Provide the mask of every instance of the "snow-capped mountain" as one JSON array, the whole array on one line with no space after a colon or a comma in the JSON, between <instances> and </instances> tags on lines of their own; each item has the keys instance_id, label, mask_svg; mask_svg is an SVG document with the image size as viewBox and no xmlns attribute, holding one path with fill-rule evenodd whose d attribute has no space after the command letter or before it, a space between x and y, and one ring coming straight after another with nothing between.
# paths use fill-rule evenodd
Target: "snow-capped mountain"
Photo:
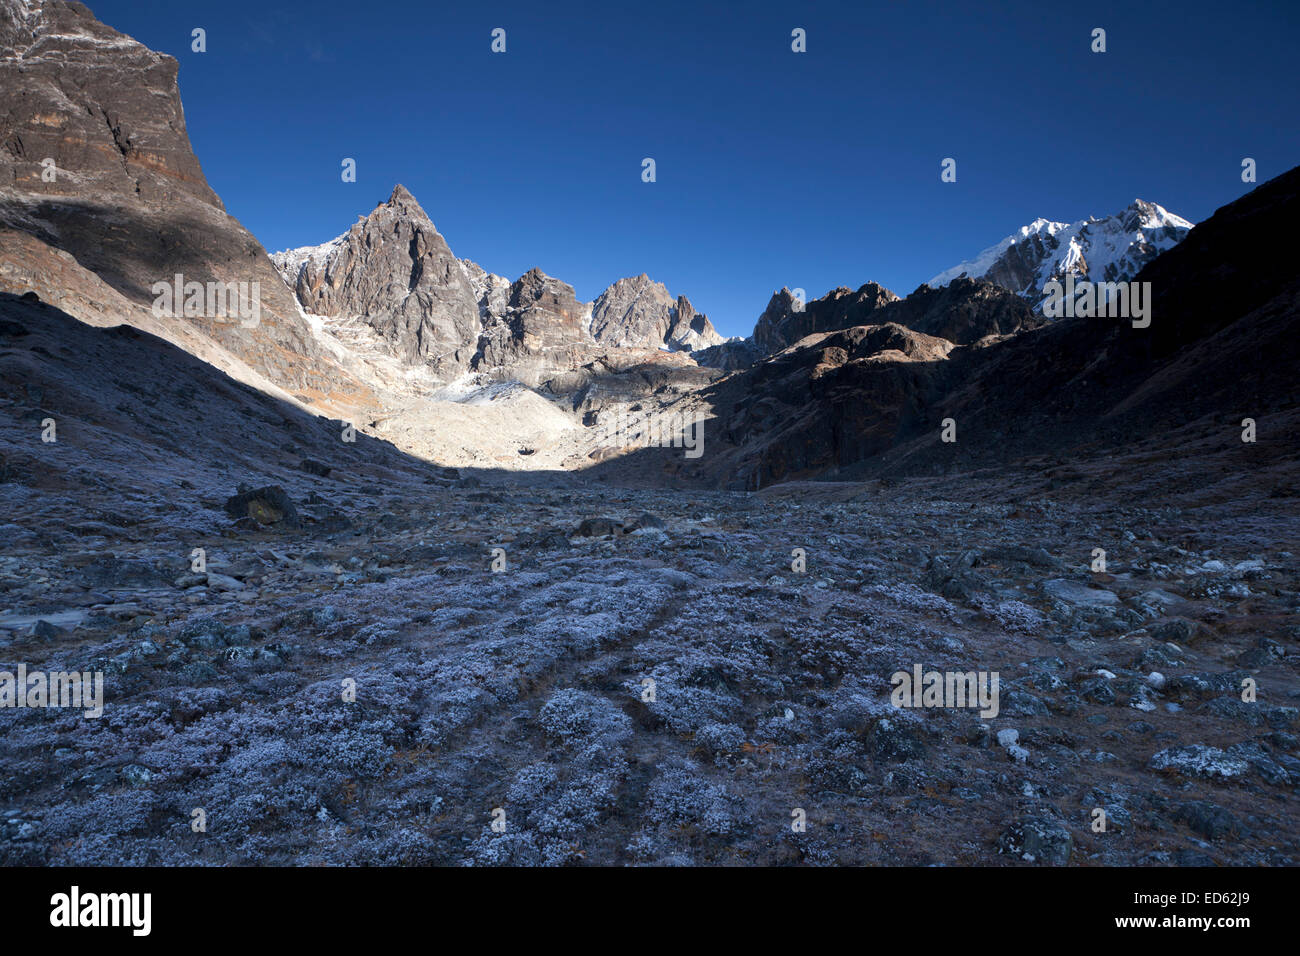
<instances>
[{"instance_id":1,"label":"snow-capped mountain","mask_svg":"<svg viewBox=\"0 0 1300 956\"><path fill-rule=\"evenodd\" d=\"M1195 224L1153 203L1138 199L1117 214L1100 219L1090 218L1070 224L1039 218L967 261L937 275L926 283L932 287L943 286L962 275L987 279L1041 304L1043 287L1052 280L1060 280L1068 274L1093 281L1127 281L1157 255L1180 242Z\"/></svg>"}]
</instances>

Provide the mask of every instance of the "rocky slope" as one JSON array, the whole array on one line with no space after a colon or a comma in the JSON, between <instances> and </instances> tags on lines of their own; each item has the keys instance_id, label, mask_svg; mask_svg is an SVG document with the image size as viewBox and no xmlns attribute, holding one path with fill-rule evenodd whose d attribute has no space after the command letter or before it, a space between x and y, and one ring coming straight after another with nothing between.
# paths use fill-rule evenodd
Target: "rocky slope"
<instances>
[{"instance_id":1,"label":"rocky slope","mask_svg":"<svg viewBox=\"0 0 1300 956\"><path fill-rule=\"evenodd\" d=\"M1062 280L1067 275L1096 282L1128 281L1157 256L1182 241L1194 225L1157 204L1137 199L1117 214L1099 219L1093 217L1070 224L1038 219L973 258L937 275L926 284L935 287L946 285L959 277L984 278L1038 303L1044 298L1042 290L1049 281Z\"/></svg>"},{"instance_id":2,"label":"rocky slope","mask_svg":"<svg viewBox=\"0 0 1300 956\"><path fill-rule=\"evenodd\" d=\"M161 331L179 343L192 343L195 331L210 343L209 350L234 355L261 378L335 414L373 406L372 393L324 352L257 240L228 215L208 185L190 145L176 83L177 63L98 22L84 6L59 0L3 0L0 11L0 226L27 234L50 248L45 258L64 252L131 304L119 321L142 325L156 297L151 287L182 273L185 281L260 283L260 320L256 326L213 316L166 318ZM24 275L10 260L6 288L20 292L32 289L54 302L65 290L40 284L38 275ZM53 180L46 174L46 159L54 162Z\"/></svg>"},{"instance_id":3,"label":"rocky slope","mask_svg":"<svg viewBox=\"0 0 1300 956\"><path fill-rule=\"evenodd\" d=\"M812 334L839 331L857 326L896 323L919 332L944 337L957 344L970 344L986 336L1011 334L1043 324L1018 298L990 282L961 279L940 290L923 285L905 300L872 281L855 291L842 286L809 303L798 302L788 288L774 294L746 344L755 358L775 354Z\"/></svg>"},{"instance_id":4,"label":"rocky slope","mask_svg":"<svg viewBox=\"0 0 1300 956\"><path fill-rule=\"evenodd\" d=\"M788 289L784 288L773 295L768 305L757 321L749 343L759 356L774 354L813 333L838 330L871 323L873 313L887 304L898 300L898 295L870 281L855 292L845 287L840 287L811 302L802 302Z\"/></svg>"},{"instance_id":5,"label":"rocky slope","mask_svg":"<svg viewBox=\"0 0 1300 956\"><path fill-rule=\"evenodd\" d=\"M1041 454L1080 458L1136 443L1174 453L1180 442L1205 438L1244 454L1275 455L1296 442L1291 416L1300 399L1291 370L1299 366L1300 279L1284 251L1286 226L1300 213L1300 168L1256 188L1197 227L1189 240L1152 261L1136 278L1153 284L1152 326L1134 329L1128 320L1071 318L1044 325L1024 306L977 294L985 306L974 323L940 290L928 289L870 312L873 321L909 318L914 326L936 328L967 343L939 350L911 329L877 325L811 338L694 396L718 418L719 451L701 470L734 487L757 487L792 478L940 472L995 466ZM1241 420L1272 417L1276 427L1262 428L1256 447L1241 443ZM980 284L960 279L949 288L968 302ZM942 423L949 418L956 424L956 442L941 442Z\"/></svg>"},{"instance_id":6,"label":"rocky slope","mask_svg":"<svg viewBox=\"0 0 1300 956\"><path fill-rule=\"evenodd\" d=\"M1040 327L1045 321L1033 313L1021 298L990 282L970 279L958 279L939 289L924 285L904 299L889 304L875 315L876 320L897 323L917 332L944 338L958 345L972 345L986 338L1012 335Z\"/></svg>"}]
</instances>

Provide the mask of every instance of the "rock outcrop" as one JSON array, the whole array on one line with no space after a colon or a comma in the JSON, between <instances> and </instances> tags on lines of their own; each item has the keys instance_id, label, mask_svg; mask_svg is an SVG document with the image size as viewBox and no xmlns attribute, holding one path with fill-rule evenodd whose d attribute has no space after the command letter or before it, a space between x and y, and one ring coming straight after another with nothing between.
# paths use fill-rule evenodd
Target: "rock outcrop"
<instances>
[{"instance_id":1,"label":"rock outcrop","mask_svg":"<svg viewBox=\"0 0 1300 956\"><path fill-rule=\"evenodd\" d=\"M491 317L504 315L509 305L510 292L512 284L508 278L497 274L489 273L477 264L467 259L461 259L461 264L469 278L479 310L480 318L486 322Z\"/></svg>"},{"instance_id":2,"label":"rock outcrop","mask_svg":"<svg viewBox=\"0 0 1300 956\"><path fill-rule=\"evenodd\" d=\"M702 396L712 407L719 423L718 441L704 469L727 487L752 490L777 482L826 475L845 465L887 452L919 422L927 421L941 371L955 345L946 339L920 333L893 322L807 335L798 344L705 390Z\"/></svg>"},{"instance_id":3,"label":"rock outcrop","mask_svg":"<svg viewBox=\"0 0 1300 956\"><path fill-rule=\"evenodd\" d=\"M691 354L699 366L727 372L743 369L763 357L757 347L748 339L736 338Z\"/></svg>"},{"instance_id":4,"label":"rock outcrop","mask_svg":"<svg viewBox=\"0 0 1300 956\"><path fill-rule=\"evenodd\" d=\"M958 345L972 344L987 336L1008 335L1039 327L1045 322L1023 298L992 282L962 278L937 289L923 285L905 299L890 303L878 312L878 320L895 322L919 332L944 338Z\"/></svg>"},{"instance_id":5,"label":"rock outcrop","mask_svg":"<svg viewBox=\"0 0 1300 956\"><path fill-rule=\"evenodd\" d=\"M750 342L760 354L766 355L775 353L814 333L831 331L875 323L874 312L899 299L893 292L873 282L869 282L855 291L842 286L811 302L801 302L791 290L784 288L774 294L757 322Z\"/></svg>"},{"instance_id":6,"label":"rock outcrop","mask_svg":"<svg viewBox=\"0 0 1300 956\"><path fill-rule=\"evenodd\" d=\"M743 349L734 346L715 349L700 356L701 363L724 368L736 368L789 347L811 335L862 326L895 323L929 335L943 337L957 344L969 344L989 335L1006 335L1043 324L1023 299L990 282L962 279L938 289L923 285L905 300L872 281L855 290L842 286L811 302L801 302L790 290L785 288L774 294Z\"/></svg>"},{"instance_id":7,"label":"rock outcrop","mask_svg":"<svg viewBox=\"0 0 1300 956\"><path fill-rule=\"evenodd\" d=\"M503 379L512 379L531 386L538 386L552 378L573 371L593 358L594 344L586 327L589 307L578 301L571 286L534 269L511 284L505 310L502 314L489 313L473 363L473 370Z\"/></svg>"}]
</instances>

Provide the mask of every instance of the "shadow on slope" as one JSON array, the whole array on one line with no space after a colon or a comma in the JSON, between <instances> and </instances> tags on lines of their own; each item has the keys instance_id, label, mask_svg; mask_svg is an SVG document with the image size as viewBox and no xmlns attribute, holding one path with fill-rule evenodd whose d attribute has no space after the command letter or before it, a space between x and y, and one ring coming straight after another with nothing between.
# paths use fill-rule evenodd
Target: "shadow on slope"
<instances>
[{"instance_id":1,"label":"shadow on slope","mask_svg":"<svg viewBox=\"0 0 1300 956\"><path fill-rule=\"evenodd\" d=\"M1139 329L1123 318L1068 318L985 345L959 346L943 357L888 363L846 341L844 332L792 350L727 378L701 393L728 426L718 430L724 446L711 473L716 481L755 489L783 480L943 474L1000 467L1042 456L1083 460L1112 454L1123 448L1179 454L1189 442L1211 437L1222 447L1240 446L1244 418L1256 420L1260 444L1294 455L1299 443L1291 413L1300 403L1295 371L1300 365L1300 277L1288 251L1287 230L1300 214L1299 168L1257 188L1194 229L1187 240L1150 263L1134 281L1150 282L1154 300L1150 328ZM940 441L944 420L954 421L956 442Z\"/></svg>"}]
</instances>

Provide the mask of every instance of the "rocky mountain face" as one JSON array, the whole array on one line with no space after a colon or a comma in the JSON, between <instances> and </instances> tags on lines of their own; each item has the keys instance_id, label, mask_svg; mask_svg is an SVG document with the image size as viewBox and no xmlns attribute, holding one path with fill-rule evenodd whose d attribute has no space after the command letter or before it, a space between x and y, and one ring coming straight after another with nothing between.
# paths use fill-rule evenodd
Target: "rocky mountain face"
<instances>
[{"instance_id":1,"label":"rocky mountain face","mask_svg":"<svg viewBox=\"0 0 1300 956\"><path fill-rule=\"evenodd\" d=\"M467 259L461 259L461 264L469 278L479 310L480 318L486 322L493 317L503 316L508 308L512 282L504 276L489 273L477 264Z\"/></svg>"},{"instance_id":2,"label":"rocky mountain face","mask_svg":"<svg viewBox=\"0 0 1300 956\"><path fill-rule=\"evenodd\" d=\"M261 316L255 326L213 314L164 316L157 328L169 338L193 345L197 334L206 350L232 356L258 380L288 390L301 401L336 410L359 410L374 405L371 392L322 350L259 243L228 214L209 186L191 149L176 83L177 63L98 22L84 5L55 0L0 0L0 226L30 236L54 253L60 250L131 304L117 320L145 326L156 297L152 287L182 274L185 282L259 283ZM50 302L65 294L9 262L7 289L36 292Z\"/></svg>"},{"instance_id":3,"label":"rocky mountain face","mask_svg":"<svg viewBox=\"0 0 1300 956\"><path fill-rule=\"evenodd\" d=\"M152 51L97 21L83 5L59 0L0 0L0 70L5 82L6 112L0 145L8 159L2 185L42 197L89 200L106 196L138 196L140 202L160 205L190 199L222 209L191 149L176 84L178 66L173 58ZM42 159L53 158L60 174L52 182L42 178Z\"/></svg>"},{"instance_id":4,"label":"rocky mountain face","mask_svg":"<svg viewBox=\"0 0 1300 956\"><path fill-rule=\"evenodd\" d=\"M705 315L697 312L684 295L674 299L663 284L651 280L643 272L640 276L621 279L602 292L592 305L591 331L594 338L604 344L625 347L664 347L671 350L696 351L720 344L725 340L716 331Z\"/></svg>"},{"instance_id":5,"label":"rocky mountain face","mask_svg":"<svg viewBox=\"0 0 1300 956\"><path fill-rule=\"evenodd\" d=\"M472 372L515 379L533 387L590 361L597 345L588 330L589 306L577 301L572 287L535 269L512 282L456 258L424 210L406 189L398 184L391 196L344 234L323 245L285 251L271 257L307 312L329 319L357 319L375 331L399 361L430 370L437 381L450 382Z\"/></svg>"},{"instance_id":6,"label":"rocky mountain face","mask_svg":"<svg viewBox=\"0 0 1300 956\"><path fill-rule=\"evenodd\" d=\"M406 363L428 365L446 382L470 372L519 381L532 386L564 378L615 350L628 350L612 362L625 366L629 359L658 361L657 350L690 353L725 341L684 296L672 297L664 286L643 275L619 280L591 303L579 302L572 287L535 269L513 282L470 261L457 259L413 196L399 184L390 198L346 233L325 244L277 253L271 257L307 312L329 318L359 318L390 342L394 353Z\"/></svg>"},{"instance_id":7,"label":"rocky mountain face","mask_svg":"<svg viewBox=\"0 0 1300 956\"><path fill-rule=\"evenodd\" d=\"M415 198L399 184L388 200L351 227L346 234L322 246L282 253L271 257L307 312L326 317L362 317L390 346L395 355L410 364L424 362L453 377L470 367L481 326L478 303L470 278Z\"/></svg>"},{"instance_id":8,"label":"rocky mountain face","mask_svg":"<svg viewBox=\"0 0 1300 956\"><path fill-rule=\"evenodd\" d=\"M984 278L1040 304L1044 296L1041 290L1048 282L1070 275L1095 282L1129 281L1156 256L1182 241L1194 225L1156 204L1138 199L1117 214L1099 219L1091 218L1068 224L1039 218L973 258L937 275L926 284L935 287L946 285L959 277Z\"/></svg>"},{"instance_id":9,"label":"rocky mountain face","mask_svg":"<svg viewBox=\"0 0 1300 956\"><path fill-rule=\"evenodd\" d=\"M535 386L577 370L585 363L595 360L596 347L587 328L589 307L577 300L573 287L534 268L510 285L505 312L489 315L474 362L475 370Z\"/></svg>"}]
</instances>

